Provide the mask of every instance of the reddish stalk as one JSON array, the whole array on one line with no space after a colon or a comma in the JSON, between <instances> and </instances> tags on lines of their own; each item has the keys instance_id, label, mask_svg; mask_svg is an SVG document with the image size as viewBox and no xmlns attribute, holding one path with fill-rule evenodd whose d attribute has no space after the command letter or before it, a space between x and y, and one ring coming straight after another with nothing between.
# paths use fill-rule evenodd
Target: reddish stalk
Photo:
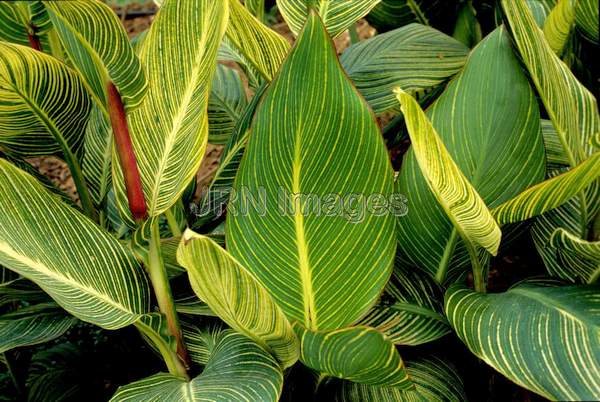
<instances>
[{"instance_id":1,"label":"reddish stalk","mask_svg":"<svg viewBox=\"0 0 600 402\"><path fill-rule=\"evenodd\" d=\"M113 131L113 135L118 155L124 178L125 186L130 210L133 217L136 221L141 221L147 216L147 212L141 180L133 147L129 131L125 112L121 97L113 82L107 83L108 103L108 109Z\"/></svg>"},{"instance_id":2,"label":"reddish stalk","mask_svg":"<svg viewBox=\"0 0 600 402\"><path fill-rule=\"evenodd\" d=\"M39 38L36 34L32 33L28 33L28 38L31 48L35 49L33 50L41 51L41 43Z\"/></svg>"}]
</instances>

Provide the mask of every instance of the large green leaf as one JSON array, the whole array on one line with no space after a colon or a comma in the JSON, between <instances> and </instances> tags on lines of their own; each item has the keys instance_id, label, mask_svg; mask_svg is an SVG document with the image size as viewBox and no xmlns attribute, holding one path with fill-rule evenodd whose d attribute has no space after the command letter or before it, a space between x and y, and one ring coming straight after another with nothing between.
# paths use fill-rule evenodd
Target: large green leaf
<instances>
[{"instance_id":1,"label":"large green leaf","mask_svg":"<svg viewBox=\"0 0 600 402\"><path fill-rule=\"evenodd\" d=\"M106 113L108 100L107 85L112 82L117 88L126 109L131 110L140 105L147 90L147 81L141 64L131 46L126 33L119 19L109 6L99 1L79 0L71 0L66 2L44 1L45 6L62 44L71 61L81 74L92 95L101 109Z\"/></svg>"},{"instance_id":2,"label":"large green leaf","mask_svg":"<svg viewBox=\"0 0 600 402\"><path fill-rule=\"evenodd\" d=\"M295 329L300 340L300 359L307 366L323 374L363 384L382 386L397 387L401 389L408 389L413 387L403 362L395 346L385 336L375 329L363 326L358 326L331 331L322 331L316 332L304 329L300 324L295 324Z\"/></svg>"},{"instance_id":3,"label":"large green leaf","mask_svg":"<svg viewBox=\"0 0 600 402\"><path fill-rule=\"evenodd\" d=\"M219 335L202 374L188 382L173 375L161 373L119 388L111 401L167 402L224 401L259 401L263 402L277 401L281 393L283 382L283 375L276 361L260 347L247 338L228 329Z\"/></svg>"},{"instance_id":4,"label":"large green leaf","mask_svg":"<svg viewBox=\"0 0 600 402\"><path fill-rule=\"evenodd\" d=\"M277 0L277 4L282 15L294 34L298 35L305 23L309 14L309 6L317 12L323 21L330 36L335 37L342 33L358 20L370 12L381 0L347 0L343 1L329 0Z\"/></svg>"},{"instance_id":5,"label":"large green leaf","mask_svg":"<svg viewBox=\"0 0 600 402\"><path fill-rule=\"evenodd\" d=\"M0 316L0 353L14 348L34 345L50 341L64 334L77 320L73 317L68 315L61 309L53 304L36 305L23 308L15 312L6 314Z\"/></svg>"},{"instance_id":6,"label":"large green leaf","mask_svg":"<svg viewBox=\"0 0 600 402\"><path fill-rule=\"evenodd\" d=\"M90 322L107 329L115 329L134 323L149 307L149 287L140 266L130 252L108 233L99 228L87 218L64 204L34 179L0 158L0 184L3 190L0 196L0 238L0 263L36 283L67 311L84 321Z\"/></svg>"},{"instance_id":7,"label":"large green leaf","mask_svg":"<svg viewBox=\"0 0 600 402\"><path fill-rule=\"evenodd\" d=\"M586 39L598 45L600 40L599 37L599 0L578 0L575 12L575 19L577 26Z\"/></svg>"},{"instance_id":8,"label":"large green leaf","mask_svg":"<svg viewBox=\"0 0 600 402\"><path fill-rule=\"evenodd\" d=\"M433 357L429 357L406 361L406 370L415 387L411 390L405 390L395 387L378 387L346 381L335 381L331 386L335 388L334 395L337 402L443 402L462 402L467 400L462 381L453 367L443 360Z\"/></svg>"},{"instance_id":9,"label":"large green leaf","mask_svg":"<svg viewBox=\"0 0 600 402\"><path fill-rule=\"evenodd\" d=\"M388 208L381 208L382 201L386 203L392 192L392 171L382 139L370 111L340 67L332 44L318 16L312 12L295 46L265 94L256 112L247 149L235 181L236 198L228 206L226 232L228 249L266 288L291 321L298 321L310 329L334 329L354 323L363 316L378 297L390 275L395 251L394 218ZM366 208L367 199L379 204L379 208ZM259 202L256 209L249 204L252 197Z\"/></svg>"},{"instance_id":10,"label":"large green leaf","mask_svg":"<svg viewBox=\"0 0 600 402\"><path fill-rule=\"evenodd\" d=\"M78 75L63 64L50 56L26 47L0 42L0 145L8 152L25 157L54 154L60 151L71 150L74 154L81 148L88 116L90 112L91 103L84 86Z\"/></svg>"},{"instance_id":11,"label":"large green leaf","mask_svg":"<svg viewBox=\"0 0 600 402\"><path fill-rule=\"evenodd\" d=\"M458 41L432 28L417 24L412 24L355 44L343 53L340 60L346 71L357 88L377 114L393 109L398 109L398 104L392 91L394 87L399 86L405 91L420 95L438 85L460 71L467 59L468 49Z\"/></svg>"},{"instance_id":12,"label":"large green leaf","mask_svg":"<svg viewBox=\"0 0 600 402\"><path fill-rule=\"evenodd\" d=\"M600 152L597 152L579 165L562 174L553 177L545 181L535 185L527 189L515 197L503 203L494 209L493 213L500 224L518 222L546 212L563 204L581 192L593 183L600 175Z\"/></svg>"},{"instance_id":13,"label":"large green leaf","mask_svg":"<svg viewBox=\"0 0 600 402\"><path fill-rule=\"evenodd\" d=\"M443 293L441 287L427 274L412 267L405 266L397 259L392 277L386 288L385 294L379 302L369 313L366 317L361 320L361 325L373 327L385 334L387 338L395 344L404 345L417 345L433 341L449 333L451 329L443 313Z\"/></svg>"},{"instance_id":14,"label":"large green leaf","mask_svg":"<svg viewBox=\"0 0 600 402\"><path fill-rule=\"evenodd\" d=\"M501 26L480 42L472 52L463 71L452 80L444 92L426 112L431 125L410 96L403 95L412 110L411 115L418 117L417 126L411 119L407 121L413 145L406 155L397 181L397 191L405 195L407 199L408 214L399 218L398 235L399 248L412 264L426 270L440 282L444 281L448 267L464 270L464 265L452 260L465 253L465 236L471 243L475 239L490 252L494 253L500 240L499 230L488 210L514 196L544 178L544 148L539 126L539 112L534 93L513 54L506 31ZM435 195L424 176L432 176L427 180L437 180L437 191L443 190L447 205L442 209L437 199L443 194ZM460 217L448 218L445 211L459 209ZM482 80L481 76L491 76L494 80ZM443 159L436 159L442 150ZM452 223L458 219L459 227Z\"/></svg>"},{"instance_id":15,"label":"large green leaf","mask_svg":"<svg viewBox=\"0 0 600 402\"><path fill-rule=\"evenodd\" d=\"M229 5L230 21L226 33L228 39L243 56L245 60L255 69L260 73L262 77L269 81L272 79L289 50L290 46L285 38L262 23L255 17L237 0L229 0Z\"/></svg>"},{"instance_id":16,"label":"large green leaf","mask_svg":"<svg viewBox=\"0 0 600 402\"><path fill-rule=\"evenodd\" d=\"M522 284L500 294L481 294L459 286L450 289L446 295L445 305L448 318L458 335L472 352L514 382L552 400L600 400L600 299L600 286L585 286L553 287Z\"/></svg>"},{"instance_id":17,"label":"large green leaf","mask_svg":"<svg viewBox=\"0 0 600 402\"><path fill-rule=\"evenodd\" d=\"M193 0L182 2L175 0L167 0L159 10L140 48L139 56L148 73L149 90L141 105L128 116L133 146L141 177L149 217L158 216L172 206L180 197L196 173L202 160L208 137L208 127L207 108L210 91L210 85L216 65L217 50L225 31L228 15L227 1ZM122 172L119 163L114 162L118 156L113 150L113 176L119 208L124 216L129 217Z\"/></svg>"},{"instance_id":18,"label":"large green leaf","mask_svg":"<svg viewBox=\"0 0 600 402\"><path fill-rule=\"evenodd\" d=\"M517 47L541 98L547 112L555 127L571 166L573 167L582 162L591 152L591 140L600 130L600 120L595 98L583 85L579 83L566 64L562 62L554 52L545 38L543 33L538 27L531 12L523 0L503 0L502 5Z\"/></svg>"},{"instance_id":19,"label":"large green leaf","mask_svg":"<svg viewBox=\"0 0 600 402\"><path fill-rule=\"evenodd\" d=\"M289 321L264 288L253 276L226 251L208 237L199 235L188 229L184 234L177 253L177 261L186 268L192 287L200 299L207 303L211 310L235 330L251 338L274 355L284 368L292 365L298 360L298 343Z\"/></svg>"}]
</instances>

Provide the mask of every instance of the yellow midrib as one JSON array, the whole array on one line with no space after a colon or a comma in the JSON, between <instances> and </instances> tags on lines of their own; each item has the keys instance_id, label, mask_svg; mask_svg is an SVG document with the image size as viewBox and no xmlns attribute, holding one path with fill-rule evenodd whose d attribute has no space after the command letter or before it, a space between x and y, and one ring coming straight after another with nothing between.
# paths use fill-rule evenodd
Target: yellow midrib
<instances>
[{"instance_id":1,"label":"yellow midrib","mask_svg":"<svg viewBox=\"0 0 600 402\"><path fill-rule=\"evenodd\" d=\"M317 321L312 284L312 274L308 257L308 247L306 241L304 224L303 207L300 199L298 203L296 198L301 196L300 187L300 175L302 163L301 158L301 128L299 128L296 133L293 164L292 181L293 204L296 241L298 253L298 266L300 277L302 283L305 326L308 329L317 329Z\"/></svg>"},{"instance_id":2,"label":"yellow midrib","mask_svg":"<svg viewBox=\"0 0 600 402\"><path fill-rule=\"evenodd\" d=\"M107 295L99 292L95 289L74 280L66 275L62 275L52 270L45 265L26 256L19 253L8 244L4 242L0 242L0 252L6 255L10 258L19 262L37 272L48 277L49 278L68 285L96 298L111 306L128 314L134 314L136 313L126 306L119 303L114 300Z\"/></svg>"}]
</instances>

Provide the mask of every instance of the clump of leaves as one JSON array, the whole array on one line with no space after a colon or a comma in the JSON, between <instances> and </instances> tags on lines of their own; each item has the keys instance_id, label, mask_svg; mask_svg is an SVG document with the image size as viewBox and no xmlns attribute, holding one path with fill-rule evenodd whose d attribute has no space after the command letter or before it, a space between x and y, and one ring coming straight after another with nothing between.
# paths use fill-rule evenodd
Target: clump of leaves
<instances>
[{"instance_id":1,"label":"clump of leaves","mask_svg":"<svg viewBox=\"0 0 600 402\"><path fill-rule=\"evenodd\" d=\"M82 398L99 384L114 393L112 400L236 400L245 401L308 400L463 400L472 392L459 367L470 353L517 384L551 400L600 399L600 287L600 123L595 97L577 78L594 76L585 52L598 46L598 0L447 2L442 6L418 1L277 1L277 6L295 37L293 45L266 24L265 1L164 0L149 30L130 41L118 18L107 5L93 0L0 2L0 348L7 371L0 378L3 388L33 400ZM123 373L74 370L109 344L107 332L133 326L151 348L142 348L131 332L125 332L140 355L163 358L152 376L142 358L122 359ZM80 197L75 203L29 165L27 158L51 155L66 161ZM531 271L544 275L530 278L520 272L496 293L487 293L491 271L502 276L500 258L518 249L533 255ZM194 200L197 173L208 142L225 146L219 167L209 187ZM331 39L344 33L364 16L382 33L354 43L339 56ZM379 125L384 115L393 118L385 128Z\"/></svg>"}]
</instances>

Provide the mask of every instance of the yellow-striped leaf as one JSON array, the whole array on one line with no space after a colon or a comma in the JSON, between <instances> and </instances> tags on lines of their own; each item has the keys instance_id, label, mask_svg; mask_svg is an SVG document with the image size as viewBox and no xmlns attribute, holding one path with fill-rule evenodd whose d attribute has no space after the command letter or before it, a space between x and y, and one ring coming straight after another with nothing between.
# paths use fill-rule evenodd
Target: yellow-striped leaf
<instances>
[{"instance_id":1,"label":"yellow-striped leaf","mask_svg":"<svg viewBox=\"0 0 600 402\"><path fill-rule=\"evenodd\" d=\"M285 20L294 34L298 35L304 25L309 13L309 5L318 13L323 21L330 36L335 37L342 33L358 20L368 14L381 0L346 0L342 1L334 0L277 0L277 4Z\"/></svg>"},{"instance_id":2,"label":"yellow-striped leaf","mask_svg":"<svg viewBox=\"0 0 600 402\"><path fill-rule=\"evenodd\" d=\"M415 159L432 192L463 240L481 246L493 255L497 253L502 233L484 202L454 161L429 120L414 98L405 92L398 88L396 93L406 120Z\"/></svg>"},{"instance_id":3,"label":"yellow-striped leaf","mask_svg":"<svg viewBox=\"0 0 600 402\"><path fill-rule=\"evenodd\" d=\"M261 348L249 339L230 330L226 330L217 336L216 343L210 352L209 360L201 374L189 382L173 375L161 373L121 387L117 391L110 401L116 402L141 401L182 402L220 401L243 402L255 401L266 402L275 402L279 400L283 384L283 375L276 361Z\"/></svg>"},{"instance_id":4,"label":"yellow-striped leaf","mask_svg":"<svg viewBox=\"0 0 600 402\"><path fill-rule=\"evenodd\" d=\"M600 152L597 152L579 165L566 172L531 187L515 197L501 204L492 211L499 224L504 224L522 221L543 213L559 206L563 204L581 192L593 183L600 175Z\"/></svg>"},{"instance_id":5,"label":"yellow-striped leaf","mask_svg":"<svg viewBox=\"0 0 600 402\"><path fill-rule=\"evenodd\" d=\"M461 339L473 353L514 382L552 400L600 400L600 286L585 286L553 287L522 284L500 294L481 294L459 286L451 288L446 295L445 307L449 321Z\"/></svg>"},{"instance_id":6,"label":"yellow-striped leaf","mask_svg":"<svg viewBox=\"0 0 600 402\"><path fill-rule=\"evenodd\" d=\"M575 13L575 19L577 26L584 36L587 39L593 43L598 44L600 43L599 34L599 0L578 0L577 3Z\"/></svg>"},{"instance_id":7,"label":"yellow-striped leaf","mask_svg":"<svg viewBox=\"0 0 600 402\"><path fill-rule=\"evenodd\" d=\"M396 28L415 22L420 24L438 26L442 25L446 22L455 23L454 14L456 7L455 1L435 0L382 0L366 17L367 21L380 32L384 32Z\"/></svg>"},{"instance_id":8,"label":"yellow-striped leaf","mask_svg":"<svg viewBox=\"0 0 600 402\"><path fill-rule=\"evenodd\" d=\"M553 51L559 56L563 53L563 50L567 42L575 21L575 0L559 0L545 20L543 28L545 38Z\"/></svg>"},{"instance_id":9,"label":"yellow-striped leaf","mask_svg":"<svg viewBox=\"0 0 600 402\"><path fill-rule=\"evenodd\" d=\"M582 278L587 283L595 283L600 277L600 241L586 241L559 227L553 234L550 240L550 247L555 247L560 268L560 272L554 273L559 277L573 280L577 278Z\"/></svg>"},{"instance_id":10,"label":"yellow-striped leaf","mask_svg":"<svg viewBox=\"0 0 600 402\"><path fill-rule=\"evenodd\" d=\"M113 140L112 128L109 119L102 112L100 106L94 105L91 111L86 129L85 136L82 168L88 187L96 205L100 205L112 187L112 178L111 171Z\"/></svg>"},{"instance_id":11,"label":"yellow-striped leaf","mask_svg":"<svg viewBox=\"0 0 600 402\"><path fill-rule=\"evenodd\" d=\"M391 198L393 174L386 150L372 114L339 65L334 48L318 16L312 12L295 46L264 95L255 115L248 145L234 184L237 195L228 205L226 232L228 249L244 267L251 271L272 296L291 321L298 321L310 329L335 329L354 323L365 314L378 297L390 275L395 251L394 218L389 208L366 208L366 200L377 198L380 206ZM245 208L252 199L262 200L258 208Z\"/></svg>"},{"instance_id":12,"label":"yellow-striped leaf","mask_svg":"<svg viewBox=\"0 0 600 402\"><path fill-rule=\"evenodd\" d=\"M285 38L262 23L254 16L237 0L229 0L229 5L230 19L226 34L229 40L237 50L243 54L245 58L266 80L271 81L289 50L290 46Z\"/></svg>"},{"instance_id":13,"label":"yellow-striped leaf","mask_svg":"<svg viewBox=\"0 0 600 402\"><path fill-rule=\"evenodd\" d=\"M0 145L8 152L25 157L54 154L61 151L77 153L81 147L91 106L91 102L82 82L76 73L52 57L27 47L0 42Z\"/></svg>"},{"instance_id":14,"label":"yellow-striped leaf","mask_svg":"<svg viewBox=\"0 0 600 402\"><path fill-rule=\"evenodd\" d=\"M211 310L235 330L251 338L274 355L284 368L294 365L298 358L298 343L289 321L264 288L253 276L226 251L208 237L199 235L188 229L184 234L177 253L177 260L187 271L192 287L200 299L207 303Z\"/></svg>"},{"instance_id":15,"label":"yellow-striped leaf","mask_svg":"<svg viewBox=\"0 0 600 402\"><path fill-rule=\"evenodd\" d=\"M34 345L47 342L59 337L65 333L78 320L73 317L68 315L54 303L49 303L24 307L14 312L5 314L0 316L0 353L14 348Z\"/></svg>"},{"instance_id":16,"label":"yellow-striped leaf","mask_svg":"<svg viewBox=\"0 0 600 402\"><path fill-rule=\"evenodd\" d=\"M363 384L382 386L397 387L401 389L408 389L414 386L408 376L403 362L393 343L386 339L384 335L372 328L362 326L358 326L331 331L323 331L315 332L306 329L295 323L294 327L300 340L300 359L307 366L323 374Z\"/></svg>"},{"instance_id":17,"label":"yellow-striped leaf","mask_svg":"<svg viewBox=\"0 0 600 402\"><path fill-rule=\"evenodd\" d=\"M384 387L361 384L348 381L332 381L326 385L327 389L333 388L332 392L336 402L462 402L467 400L462 381L452 365L438 358L431 357L405 361L407 374L415 385L414 389L406 390L395 387Z\"/></svg>"},{"instance_id":18,"label":"yellow-striped leaf","mask_svg":"<svg viewBox=\"0 0 600 402\"><path fill-rule=\"evenodd\" d=\"M403 254L412 264L427 271L441 283L448 279L447 271L451 268L456 274L468 267L469 255L463 235L472 241L478 235L488 251L494 252L500 240L499 229L488 210L515 196L544 178L545 161L543 140L540 131L539 111L535 94L512 51L509 37L502 26L491 33L473 49L464 68L448 85L445 90L427 111L426 118L410 95L403 95L421 124L417 125L405 115L413 145L405 156L396 184L397 191L405 196L408 213L398 219L398 244ZM437 189L432 189L427 176L433 174L438 186L442 186L447 197L456 197L450 206L460 209L472 234L460 233L465 230L455 225L439 202L439 195L434 194ZM481 76L493 76L494 80L482 80ZM436 159L442 150L443 159ZM452 170L442 163L453 165ZM473 198L470 194L474 192L478 195ZM462 178L454 179L455 174Z\"/></svg>"},{"instance_id":19,"label":"yellow-striped leaf","mask_svg":"<svg viewBox=\"0 0 600 402\"><path fill-rule=\"evenodd\" d=\"M582 162L591 152L591 145L592 139L600 130L600 119L595 98L583 85L578 82L567 66L559 59L546 40L542 31L537 25L531 12L523 0L503 0L502 5L517 47L535 85L547 112L554 125L572 167Z\"/></svg>"},{"instance_id":20,"label":"yellow-striped leaf","mask_svg":"<svg viewBox=\"0 0 600 402\"><path fill-rule=\"evenodd\" d=\"M246 92L239 73L234 69L218 63L212 83L208 107L209 131L208 142L212 144L226 144L233 132L236 124L244 111L247 104Z\"/></svg>"},{"instance_id":21,"label":"yellow-striped leaf","mask_svg":"<svg viewBox=\"0 0 600 402\"><path fill-rule=\"evenodd\" d=\"M127 111L138 107L143 99L147 89L147 81L141 64L131 46L126 33L119 19L109 6L99 1L79 0L72 0L64 2L43 1L63 47L74 65L82 75L91 94L106 114L108 97L107 92L107 84L112 82L117 88Z\"/></svg>"},{"instance_id":22,"label":"yellow-striped leaf","mask_svg":"<svg viewBox=\"0 0 600 402\"><path fill-rule=\"evenodd\" d=\"M427 273L421 272L413 267L403 265L397 258L391 280L387 285L384 294L379 302L359 324L372 327L380 331L393 343L399 345L418 345L436 340L449 333L451 330L443 312L443 292L440 286Z\"/></svg>"},{"instance_id":23,"label":"yellow-striped leaf","mask_svg":"<svg viewBox=\"0 0 600 402\"><path fill-rule=\"evenodd\" d=\"M117 329L133 323L149 309L149 288L145 276L133 255L108 233L98 227L86 217L64 204L56 197L43 188L35 179L0 158L0 184L3 190L0 194L0 236L0 263L34 282L50 295L63 308L80 319L108 329Z\"/></svg>"},{"instance_id":24,"label":"yellow-striped leaf","mask_svg":"<svg viewBox=\"0 0 600 402\"><path fill-rule=\"evenodd\" d=\"M202 159L207 142L208 134L207 108L211 82L216 66L217 51L226 27L228 16L227 1L195 0L183 1L167 0L159 10L140 48L139 56L148 73L149 88L141 106L128 115L133 146L141 178L149 217L157 216L172 206L179 198L196 173ZM125 196L125 190L120 164L115 162L118 155L113 151L113 177L119 209L125 217L130 217Z\"/></svg>"},{"instance_id":25,"label":"yellow-striped leaf","mask_svg":"<svg viewBox=\"0 0 600 402\"><path fill-rule=\"evenodd\" d=\"M353 82L376 113L400 109L391 89L397 86L408 92L419 95L426 93L458 72L466 62L468 49L458 41L432 28L417 24L412 24L355 44L342 53L340 61Z\"/></svg>"}]
</instances>

